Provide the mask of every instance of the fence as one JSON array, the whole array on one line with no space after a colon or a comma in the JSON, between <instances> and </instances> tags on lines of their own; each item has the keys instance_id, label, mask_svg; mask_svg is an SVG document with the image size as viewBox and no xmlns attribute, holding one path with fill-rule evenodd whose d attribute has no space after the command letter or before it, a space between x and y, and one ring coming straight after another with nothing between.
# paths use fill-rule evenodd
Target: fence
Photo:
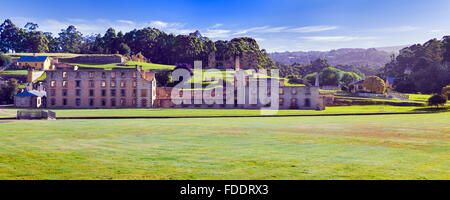
<instances>
[{"instance_id":1,"label":"fence","mask_svg":"<svg viewBox=\"0 0 450 200\"><path fill-rule=\"evenodd\" d=\"M51 111L45 112L47 111L37 110L18 110L17 113L17 119L41 119L56 120L56 113Z\"/></svg>"}]
</instances>

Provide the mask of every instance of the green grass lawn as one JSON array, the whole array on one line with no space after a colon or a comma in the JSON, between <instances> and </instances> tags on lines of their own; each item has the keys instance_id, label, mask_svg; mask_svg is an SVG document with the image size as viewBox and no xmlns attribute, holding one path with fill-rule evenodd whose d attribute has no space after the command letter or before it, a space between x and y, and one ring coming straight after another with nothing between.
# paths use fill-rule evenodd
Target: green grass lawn
<instances>
[{"instance_id":1,"label":"green grass lawn","mask_svg":"<svg viewBox=\"0 0 450 200\"><path fill-rule=\"evenodd\" d=\"M409 100L420 101L426 101L424 102L428 101L428 99L433 95L419 94L406 94L409 95Z\"/></svg>"},{"instance_id":2,"label":"green grass lawn","mask_svg":"<svg viewBox=\"0 0 450 200\"><path fill-rule=\"evenodd\" d=\"M19 121L0 124L0 179L446 179L450 179L450 113L440 114L372 116L306 117L272 118L173 119L105 120L93 120Z\"/></svg>"},{"instance_id":3,"label":"green grass lawn","mask_svg":"<svg viewBox=\"0 0 450 200\"><path fill-rule=\"evenodd\" d=\"M99 68L103 68L106 70L110 70L114 68L135 68L135 65L139 65L144 67L142 68L145 70L153 69L151 70L171 70L175 68L176 67L172 65L168 65L149 63L145 63L129 61L124 64L127 66L123 66L119 65L121 63L113 63L100 65L98 64L89 64L71 63L68 64L72 65L76 65L80 67Z\"/></svg>"},{"instance_id":4,"label":"green grass lawn","mask_svg":"<svg viewBox=\"0 0 450 200\"><path fill-rule=\"evenodd\" d=\"M159 117L174 116L256 116L261 115L261 111L257 109L252 110L248 109L50 109L56 112L57 117L86 117L119 116L150 116L148 117L154 116ZM427 111L417 110L422 107L406 106L371 105L365 106L346 106L326 107L326 109L322 111L310 110L279 110L277 114L280 115L313 115L336 114L372 113L390 113L425 112ZM16 113L18 109L4 109L0 111L11 113Z\"/></svg>"},{"instance_id":5,"label":"green grass lawn","mask_svg":"<svg viewBox=\"0 0 450 200\"><path fill-rule=\"evenodd\" d=\"M28 71L26 70L7 70L0 72L0 74L7 75L27 75L28 73Z\"/></svg>"}]
</instances>

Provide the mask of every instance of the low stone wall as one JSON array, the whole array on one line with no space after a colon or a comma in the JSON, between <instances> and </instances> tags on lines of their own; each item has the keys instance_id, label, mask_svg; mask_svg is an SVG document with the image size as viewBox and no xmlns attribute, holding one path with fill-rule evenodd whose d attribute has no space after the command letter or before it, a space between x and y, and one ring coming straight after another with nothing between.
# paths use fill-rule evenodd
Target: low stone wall
<instances>
[{"instance_id":1,"label":"low stone wall","mask_svg":"<svg viewBox=\"0 0 450 200\"><path fill-rule=\"evenodd\" d=\"M425 106L425 103L417 102L406 102L388 101L376 100L366 99L360 98L362 99L357 99L345 98L335 97L334 100L333 104L329 106L341 106L360 105L384 105L403 106Z\"/></svg>"},{"instance_id":2,"label":"low stone wall","mask_svg":"<svg viewBox=\"0 0 450 200\"><path fill-rule=\"evenodd\" d=\"M119 55L112 55L108 56L79 56L71 58L59 58L59 62L64 63L74 63L93 64L102 64L117 63L121 63L125 61L125 58Z\"/></svg>"},{"instance_id":3,"label":"low stone wall","mask_svg":"<svg viewBox=\"0 0 450 200\"><path fill-rule=\"evenodd\" d=\"M18 110L17 113L17 119L29 119L27 120L34 119L43 119L54 120L56 119L56 115L55 112L49 111L48 112L39 110Z\"/></svg>"}]
</instances>

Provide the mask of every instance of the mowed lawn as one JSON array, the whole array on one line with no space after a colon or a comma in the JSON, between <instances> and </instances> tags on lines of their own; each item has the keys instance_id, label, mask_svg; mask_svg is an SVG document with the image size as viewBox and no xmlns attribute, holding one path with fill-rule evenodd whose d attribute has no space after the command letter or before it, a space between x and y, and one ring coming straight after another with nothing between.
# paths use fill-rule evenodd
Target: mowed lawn
<instances>
[{"instance_id":1,"label":"mowed lawn","mask_svg":"<svg viewBox=\"0 0 450 200\"><path fill-rule=\"evenodd\" d=\"M167 119L145 119L26 121L16 121L9 123L0 123L0 179L450 179L450 113L432 114L363 116L256 118Z\"/></svg>"},{"instance_id":2,"label":"mowed lawn","mask_svg":"<svg viewBox=\"0 0 450 200\"><path fill-rule=\"evenodd\" d=\"M339 114L377 113L398 113L421 112L427 112L424 107L402 106L378 105L366 105L362 106L346 106L326 107L326 109L321 111L311 110L280 110L276 113L263 113L258 109L181 109L50 109L55 112L57 117L134 117L170 117L193 116L258 116L263 114L276 115L316 115ZM17 113L17 109L0 109L0 113L9 113L13 114Z\"/></svg>"}]
</instances>

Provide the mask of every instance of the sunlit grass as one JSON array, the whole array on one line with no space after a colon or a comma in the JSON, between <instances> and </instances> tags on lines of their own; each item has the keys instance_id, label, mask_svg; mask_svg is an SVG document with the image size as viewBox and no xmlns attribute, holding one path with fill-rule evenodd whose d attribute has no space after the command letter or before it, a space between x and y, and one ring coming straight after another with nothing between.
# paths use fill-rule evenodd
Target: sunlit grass
<instances>
[{"instance_id":1,"label":"sunlit grass","mask_svg":"<svg viewBox=\"0 0 450 200\"><path fill-rule=\"evenodd\" d=\"M9 123L0 123L0 179L450 179L450 140L449 113L439 114L376 116L257 118L185 119L96 120L21 121Z\"/></svg>"}]
</instances>

